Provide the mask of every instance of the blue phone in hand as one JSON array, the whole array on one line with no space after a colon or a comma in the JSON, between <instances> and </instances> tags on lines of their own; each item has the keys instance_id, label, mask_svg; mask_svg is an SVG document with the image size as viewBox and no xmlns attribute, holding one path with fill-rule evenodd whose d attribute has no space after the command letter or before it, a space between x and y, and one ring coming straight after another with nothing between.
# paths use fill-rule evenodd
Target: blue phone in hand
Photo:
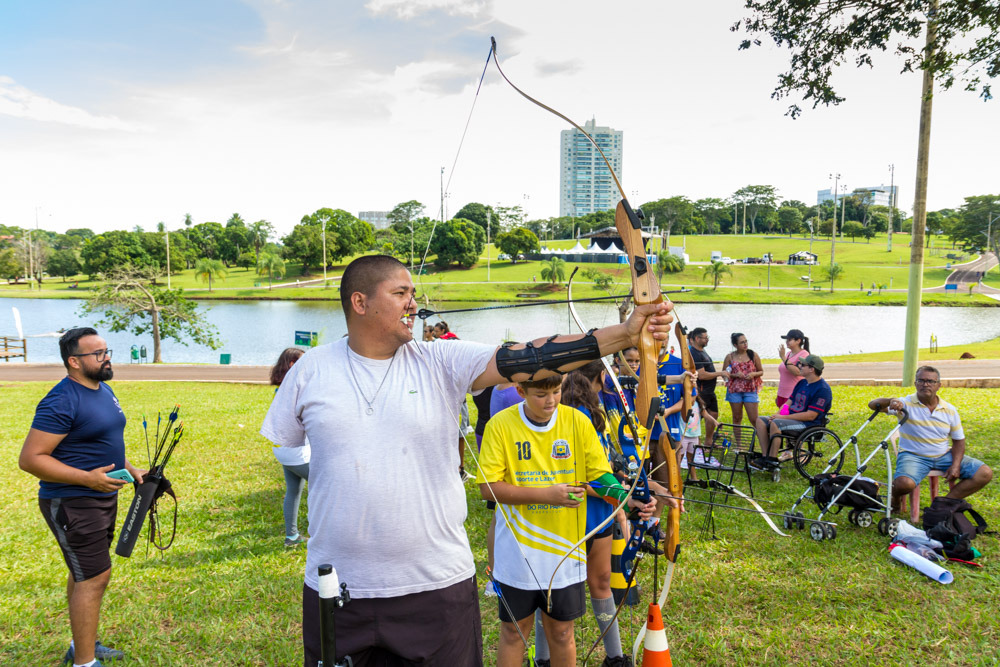
<instances>
[{"instance_id":1,"label":"blue phone in hand","mask_svg":"<svg viewBox=\"0 0 1000 667\"><path fill-rule=\"evenodd\" d=\"M130 472L126 469L120 469L107 473L107 476L116 479L122 480L126 482L131 483L135 481L133 477Z\"/></svg>"}]
</instances>

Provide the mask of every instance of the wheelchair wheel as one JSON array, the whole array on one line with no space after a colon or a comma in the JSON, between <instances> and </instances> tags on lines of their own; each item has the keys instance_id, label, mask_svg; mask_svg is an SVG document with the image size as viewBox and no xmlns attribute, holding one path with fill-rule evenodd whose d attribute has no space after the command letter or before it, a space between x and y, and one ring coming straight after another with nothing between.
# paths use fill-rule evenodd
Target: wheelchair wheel
<instances>
[{"instance_id":1,"label":"wheelchair wheel","mask_svg":"<svg viewBox=\"0 0 1000 667\"><path fill-rule=\"evenodd\" d=\"M844 461L844 452L840 451L842 446L842 441L835 433L824 427L816 426L804 430L795 443L793 460L796 468L801 475L808 480L821 473L830 463L830 459L834 458L829 472L836 474L840 472ZM832 456L839 451L837 457Z\"/></svg>"}]
</instances>

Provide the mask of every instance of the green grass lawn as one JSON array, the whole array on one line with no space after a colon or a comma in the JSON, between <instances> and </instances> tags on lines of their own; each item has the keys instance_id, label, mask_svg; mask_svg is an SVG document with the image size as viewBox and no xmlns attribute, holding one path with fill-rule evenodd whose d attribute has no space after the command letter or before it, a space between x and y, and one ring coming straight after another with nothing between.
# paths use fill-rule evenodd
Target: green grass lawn
<instances>
[{"instance_id":1,"label":"green grass lawn","mask_svg":"<svg viewBox=\"0 0 1000 667\"><path fill-rule=\"evenodd\" d=\"M993 663L1000 634L996 605L1000 582L996 569L997 538L977 538L984 569L952 568L956 581L943 587L890 560L878 531L850 526L844 516L836 516L839 534L835 541L818 543L796 530L787 539L774 535L757 515L716 509L716 540L705 532L705 508L691 503L682 521L682 551L663 616L675 664L927 664L960 665ZM177 539L172 550L146 559L140 546L131 560L114 557L114 573L102 612L101 639L128 652L131 665L299 665L300 595L305 552L282 547L282 476L265 440L256 433L273 393L266 386L119 382L114 386L130 420L126 435L132 461L146 459L139 417L180 402L187 432L169 467L181 504ZM0 532L0 655L8 665L56 665L70 640L64 593L66 571L54 541L38 512L35 480L17 469L16 458L35 406L50 385L30 383L2 387L6 419L0 425L0 500L5 508L4 528ZM1000 391L948 388L941 393L961 410L971 453L996 468L1000 459ZM878 387L835 388L833 428L846 437L867 417L866 402L888 391ZM790 467L777 485L762 475L754 478L755 493L767 510L785 512L806 486ZM490 518L476 488L470 482L468 531L482 586L486 558L485 531ZM486 664L493 665L497 636L496 599L481 598ZM972 500L992 525L1000 521L1000 489L996 482ZM576 626L580 656L598 636L590 611ZM621 612L622 636L628 644L646 612L642 606ZM881 416L860 437L865 453L888 432L891 422ZM653 561L647 558L638 568L646 605L651 587ZM877 460L868 474L884 478L884 464ZM764 388L761 402L773 406L774 389ZM130 490L121 497L119 521L132 497ZM387 507L406 500L389 496ZM806 505L807 516L819 511Z\"/></svg>"}]
</instances>

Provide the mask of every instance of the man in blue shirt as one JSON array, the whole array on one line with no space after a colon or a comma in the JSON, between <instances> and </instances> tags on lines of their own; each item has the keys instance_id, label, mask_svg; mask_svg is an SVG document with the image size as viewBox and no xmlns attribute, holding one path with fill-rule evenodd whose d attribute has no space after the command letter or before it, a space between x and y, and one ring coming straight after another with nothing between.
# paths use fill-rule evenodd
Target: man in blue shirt
<instances>
[{"instance_id":1,"label":"man in blue shirt","mask_svg":"<svg viewBox=\"0 0 1000 667\"><path fill-rule=\"evenodd\" d=\"M128 482L110 477L107 473L125 468L137 481L146 473L130 464L125 455L124 432L126 419L114 393L105 382L112 378L111 351L95 329L86 327L68 330L59 340L60 353L68 374L38 404L31 428L20 453L19 464L21 469L39 478L39 505L46 522L56 538L70 573L67 588L68 605L73 639L64 660L78 666L100 665L98 659L116 659L124 657L122 652L102 645L96 639L102 597L110 578L110 552L117 510L117 492Z\"/></svg>"},{"instance_id":2,"label":"man in blue shirt","mask_svg":"<svg viewBox=\"0 0 1000 667\"><path fill-rule=\"evenodd\" d=\"M750 464L759 469L774 469L779 462L776 456L780 438L771 438L781 433L790 434L802 431L812 426L822 425L824 417L830 410L832 402L832 392L830 386L821 377L824 366L823 360L816 355L810 354L796 364L801 370L801 378L793 390L792 396L786 404L789 408L789 414L775 414L770 417L759 417L756 423L756 429L758 440L765 455L759 456Z\"/></svg>"}]
</instances>

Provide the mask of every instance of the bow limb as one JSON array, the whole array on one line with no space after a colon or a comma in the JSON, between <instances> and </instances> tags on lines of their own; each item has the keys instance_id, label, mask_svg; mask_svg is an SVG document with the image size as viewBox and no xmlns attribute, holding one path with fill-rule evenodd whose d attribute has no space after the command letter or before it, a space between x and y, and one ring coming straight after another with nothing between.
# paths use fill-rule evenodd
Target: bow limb
<instances>
[{"instance_id":1,"label":"bow limb","mask_svg":"<svg viewBox=\"0 0 1000 667\"><path fill-rule=\"evenodd\" d=\"M688 373L695 374L697 370L690 351L687 334L687 328L682 325L678 318L675 323L674 331L677 338L681 356L682 366ZM694 402L694 379L686 374L683 381L682 417L686 423L690 418L691 412Z\"/></svg>"}]
</instances>

